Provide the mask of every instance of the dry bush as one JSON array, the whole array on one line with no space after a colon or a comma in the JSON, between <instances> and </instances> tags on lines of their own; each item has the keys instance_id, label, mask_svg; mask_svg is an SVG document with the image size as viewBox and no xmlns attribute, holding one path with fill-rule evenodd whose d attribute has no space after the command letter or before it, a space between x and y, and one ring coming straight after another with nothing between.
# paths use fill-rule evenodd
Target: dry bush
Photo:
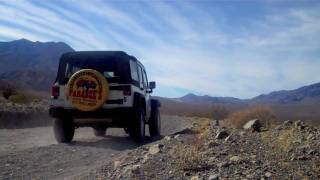
<instances>
[{"instance_id":1,"label":"dry bush","mask_svg":"<svg viewBox=\"0 0 320 180\"><path fill-rule=\"evenodd\" d=\"M29 102L28 101L25 95L21 94L14 94L16 95L12 95L7 99L10 101L14 103L20 104L25 103Z\"/></svg>"},{"instance_id":2,"label":"dry bush","mask_svg":"<svg viewBox=\"0 0 320 180\"><path fill-rule=\"evenodd\" d=\"M7 101L4 97L0 96L0 104L2 102L6 102Z\"/></svg>"},{"instance_id":3,"label":"dry bush","mask_svg":"<svg viewBox=\"0 0 320 180\"><path fill-rule=\"evenodd\" d=\"M177 164L180 169L184 171L192 170L196 171L203 168L205 164L205 160L201 152L201 150L203 146L203 141L197 136L193 136L185 143L187 144L179 144L176 148Z\"/></svg>"},{"instance_id":4,"label":"dry bush","mask_svg":"<svg viewBox=\"0 0 320 180\"><path fill-rule=\"evenodd\" d=\"M9 99L9 97L16 94L17 92L15 87L8 85L4 87L2 87L2 95L5 99Z\"/></svg>"},{"instance_id":5,"label":"dry bush","mask_svg":"<svg viewBox=\"0 0 320 180\"><path fill-rule=\"evenodd\" d=\"M232 114L226 119L225 124L227 126L235 127L238 128L242 128L244 124L250 120L254 119L258 119L262 122L264 126L269 127L273 125L276 119L276 117L274 113L271 108L267 107L260 106L256 107L251 107L247 109L241 110Z\"/></svg>"},{"instance_id":6,"label":"dry bush","mask_svg":"<svg viewBox=\"0 0 320 180\"><path fill-rule=\"evenodd\" d=\"M180 169L184 171L198 171L202 169L206 169L208 166L206 159L206 158L203 153L205 149L205 142L207 141L209 133L209 123L211 123L207 120L202 120L198 127L194 130L197 134L194 134L187 139L183 144L179 144L176 148L177 164Z\"/></svg>"},{"instance_id":7,"label":"dry bush","mask_svg":"<svg viewBox=\"0 0 320 180\"><path fill-rule=\"evenodd\" d=\"M219 105L214 105L212 108L212 116L214 120L222 120L228 117L229 113L228 109L226 107Z\"/></svg>"},{"instance_id":8,"label":"dry bush","mask_svg":"<svg viewBox=\"0 0 320 180\"><path fill-rule=\"evenodd\" d=\"M206 134L209 130L208 128L210 125L211 120L207 118L196 118L196 119L194 118L193 122L197 123L196 124L196 126L194 126L193 131L200 137Z\"/></svg>"}]
</instances>

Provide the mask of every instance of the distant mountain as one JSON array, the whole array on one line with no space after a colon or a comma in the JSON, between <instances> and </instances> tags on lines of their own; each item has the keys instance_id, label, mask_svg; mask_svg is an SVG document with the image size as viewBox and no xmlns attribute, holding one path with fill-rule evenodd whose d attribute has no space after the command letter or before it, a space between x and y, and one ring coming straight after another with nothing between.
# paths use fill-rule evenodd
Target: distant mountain
<instances>
[{"instance_id":1,"label":"distant mountain","mask_svg":"<svg viewBox=\"0 0 320 180\"><path fill-rule=\"evenodd\" d=\"M175 99L182 102L191 103L216 103L227 104L244 103L274 104L281 104L304 103L316 103L316 102L320 104L320 83L310 85L306 86L293 90L288 90L276 91L266 94L260 95L251 99L241 99L230 97L214 97L206 95L204 96L200 96L190 93L186 95Z\"/></svg>"},{"instance_id":2,"label":"distant mountain","mask_svg":"<svg viewBox=\"0 0 320 180\"><path fill-rule=\"evenodd\" d=\"M224 97L200 96L193 94L188 94L179 98L172 98L154 97L161 101L162 105L161 111L165 113L177 115L197 116L212 117L212 109L216 106L222 106L233 112L249 106L264 105L270 106L275 112L278 118L283 120L288 119L319 120L320 116L319 105L320 107L320 83L309 85L293 90L285 90L272 92L268 94L260 95L251 99L239 99L231 97ZM24 39L7 42L0 42L0 91L2 86L6 86L6 84L14 85L23 90L30 90L49 92L50 86L54 80L58 66L60 56L64 53L74 51L71 47L64 43L60 42L34 42Z\"/></svg>"},{"instance_id":3,"label":"distant mountain","mask_svg":"<svg viewBox=\"0 0 320 180\"><path fill-rule=\"evenodd\" d=\"M21 86L25 88L30 88L34 90L48 90L50 85L53 81L58 67L59 59L62 54L66 52L70 52L74 51L70 46L62 42L33 42L26 39L21 39L8 42L0 42L0 80L4 80L12 82Z\"/></svg>"},{"instance_id":4,"label":"distant mountain","mask_svg":"<svg viewBox=\"0 0 320 180\"><path fill-rule=\"evenodd\" d=\"M6 82L10 82L14 84L21 89L31 90L42 91L49 91L49 89L54 81L55 75L51 70L51 72L31 70L25 69L27 70L18 70L10 71L0 74L0 80L2 80Z\"/></svg>"},{"instance_id":5,"label":"distant mountain","mask_svg":"<svg viewBox=\"0 0 320 180\"><path fill-rule=\"evenodd\" d=\"M55 71L58 66L58 61L61 55L66 52L75 51L71 47L66 44L62 42L33 42L25 39L22 39L9 42L0 42L0 72L10 71L17 70L25 69L42 70L51 70Z\"/></svg>"},{"instance_id":6,"label":"distant mountain","mask_svg":"<svg viewBox=\"0 0 320 180\"><path fill-rule=\"evenodd\" d=\"M194 94L190 93L186 95L177 99L181 100L182 102L195 103L225 103L223 104L232 103L242 103L244 102L240 99L235 98L231 97L213 97L206 95L202 96L198 96Z\"/></svg>"},{"instance_id":7,"label":"distant mountain","mask_svg":"<svg viewBox=\"0 0 320 180\"><path fill-rule=\"evenodd\" d=\"M294 90L285 90L272 92L268 94L261 95L251 99L251 101L256 102L272 103L281 104L303 103L311 103L315 102L320 103L320 83L316 83L311 85L302 87Z\"/></svg>"},{"instance_id":8,"label":"distant mountain","mask_svg":"<svg viewBox=\"0 0 320 180\"><path fill-rule=\"evenodd\" d=\"M162 112L170 114L174 114L191 116L195 115L199 116L210 117L213 110L214 106L222 106L226 108L231 112L233 112L247 107L254 106L267 106L272 108L277 117L281 120L291 119L292 120L299 120L299 119L312 122L319 122L320 116L319 105L320 107L320 83L310 85L306 86L293 90L285 90L272 92L268 94L260 95L251 99L240 99L229 97L220 97L202 96L198 96L194 94L188 94L179 98L158 98L163 105L162 108Z\"/></svg>"}]
</instances>

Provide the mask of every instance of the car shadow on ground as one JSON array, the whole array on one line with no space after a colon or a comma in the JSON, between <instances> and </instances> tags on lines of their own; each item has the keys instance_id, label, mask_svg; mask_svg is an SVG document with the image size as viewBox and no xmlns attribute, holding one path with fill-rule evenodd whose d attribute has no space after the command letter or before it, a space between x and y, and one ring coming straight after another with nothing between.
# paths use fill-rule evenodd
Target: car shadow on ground
<instances>
[{"instance_id":1,"label":"car shadow on ground","mask_svg":"<svg viewBox=\"0 0 320 180\"><path fill-rule=\"evenodd\" d=\"M98 148L111 149L119 151L126 150L134 149L140 146L151 143L158 140L162 138L163 137L153 138L146 136L145 140L141 143L137 143L133 141L133 139L128 136L116 136L108 135L106 136L100 138L102 139L97 139L96 141L92 140L93 141L74 141L69 144L69 145L74 146L85 146Z\"/></svg>"}]
</instances>

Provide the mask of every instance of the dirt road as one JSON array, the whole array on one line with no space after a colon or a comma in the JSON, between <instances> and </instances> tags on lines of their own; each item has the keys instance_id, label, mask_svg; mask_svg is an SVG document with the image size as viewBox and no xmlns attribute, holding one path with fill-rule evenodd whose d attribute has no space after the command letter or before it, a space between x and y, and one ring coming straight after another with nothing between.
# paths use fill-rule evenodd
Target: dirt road
<instances>
[{"instance_id":1,"label":"dirt road","mask_svg":"<svg viewBox=\"0 0 320 180\"><path fill-rule=\"evenodd\" d=\"M57 144L53 136L52 127L36 127L38 128L18 129L9 130L5 129L0 129L0 179L51 179L71 178L80 174L84 174L110 161L115 157L132 149L139 147L124 133L123 129L108 129L106 137L99 138L94 136L91 128L80 128L76 130L74 142L70 144ZM190 122L184 118L171 116L162 116L162 134L165 135L174 133L186 127L190 126Z\"/></svg>"}]
</instances>

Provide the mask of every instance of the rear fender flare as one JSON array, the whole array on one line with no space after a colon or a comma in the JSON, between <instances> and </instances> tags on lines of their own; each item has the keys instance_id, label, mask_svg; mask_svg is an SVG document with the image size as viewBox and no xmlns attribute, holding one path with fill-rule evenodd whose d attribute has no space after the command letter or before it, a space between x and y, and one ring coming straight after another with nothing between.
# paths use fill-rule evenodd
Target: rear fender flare
<instances>
[{"instance_id":1,"label":"rear fender flare","mask_svg":"<svg viewBox=\"0 0 320 180\"><path fill-rule=\"evenodd\" d=\"M135 92L134 95L134 99L133 106L135 110L137 107L142 107L145 113L146 111L146 102L144 97L140 94Z\"/></svg>"}]
</instances>

